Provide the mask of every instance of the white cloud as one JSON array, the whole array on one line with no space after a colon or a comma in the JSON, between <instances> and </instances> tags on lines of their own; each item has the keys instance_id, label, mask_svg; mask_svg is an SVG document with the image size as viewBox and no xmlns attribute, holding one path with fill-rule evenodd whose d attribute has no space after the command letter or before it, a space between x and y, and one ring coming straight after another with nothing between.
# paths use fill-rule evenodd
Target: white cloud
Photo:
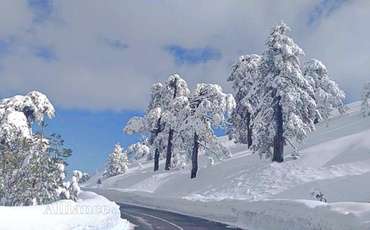
<instances>
[{"instance_id":1,"label":"white cloud","mask_svg":"<svg viewBox=\"0 0 370 230\"><path fill-rule=\"evenodd\" d=\"M226 79L233 61L242 53L262 53L265 39L273 25L283 20L293 28L292 37L305 49L307 56L322 59L327 65L332 75L352 98L356 98L361 85L370 74L367 36L366 28L370 10L369 2L365 0L353 1L340 7L313 27L307 24L309 17L319 0L252 1L234 0L216 1L206 0L186 1L162 0L158 1L140 0L131 1L107 0L61 0L53 2L54 9L49 18L41 23L32 23L32 12L26 5L13 3L21 1L2 0L8 3L9 20L5 23L5 15L0 15L0 40L13 37L12 50L4 57L0 57L0 85L5 86L0 94L20 93L35 88L46 92L57 105L69 108L100 109L142 109L145 105L151 83L165 80L170 73L178 72L193 85L198 81L217 82L228 88ZM174 58L163 48L173 44L188 48L212 47L221 51L222 58L195 65L176 65ZM55 55L55 61L46 61L34 55L34 47L46 47L51 49ZM114 48L112 41L122 46Z\"/></svg>"}]
</instances>

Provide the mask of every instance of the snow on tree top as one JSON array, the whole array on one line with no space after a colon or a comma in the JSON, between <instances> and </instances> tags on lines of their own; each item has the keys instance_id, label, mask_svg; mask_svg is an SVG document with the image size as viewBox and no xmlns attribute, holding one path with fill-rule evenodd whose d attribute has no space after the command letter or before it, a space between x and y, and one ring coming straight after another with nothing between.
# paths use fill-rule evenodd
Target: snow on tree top
<instances>
[{"instance_id":1,"label":"snow on tree top","mask_svg":"<svg viewBox=\"0 0 370 230\"><path fill-rule=\"evenodd\" d=\"M32 91L25 96L19 95L8 98L2 99L0 102L0 109L12 109L16 111L23 112L24 114L30 122L34 121L39 122L43 121L45 114L50 118L54 117L55 113L55 109L47 97L43 94L37 91Z\"/></svg>"},{"instance_id":2,"label":"snow on tree top","mask_svg":"<svg viewBox=\"0 0 370 230\"><path fill-rule=\"evenodd\" d=\"M53 106L45 95L37 91L33 91L24 96L18 95L13 97L7 98L0 100L0 138L3 142L8 143L15 139L20 137L27 138L32 138L32 128L31 126L33 122L41 123L46 115L50 118L54 117L55 111Z\"/></svg>"},{"instance_id":3,"label":"snow on tree top","mask_svg":"<svg viewBox=\"0 0 370 230\"><path fill-rule=\"evenodd\" d=\"M281 62L277 59L292 57L299 56L304 54L303 50L295 43L293 39L286 35L288 34L288 33L291 29L286 24L282 22L282 23L274 27L272 32L267 40L266 45L270 48L267 50L267 54L271 53L272 52L276 54L280 54L275 57L277 62Z\"/></svg>"}]
</instances>

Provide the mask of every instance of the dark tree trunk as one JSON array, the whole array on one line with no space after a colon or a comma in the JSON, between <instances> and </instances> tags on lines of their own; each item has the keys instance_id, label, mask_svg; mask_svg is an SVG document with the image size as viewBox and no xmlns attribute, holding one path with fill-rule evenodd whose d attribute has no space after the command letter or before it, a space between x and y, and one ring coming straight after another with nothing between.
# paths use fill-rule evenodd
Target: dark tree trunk
<instances>
[{"instance_id":1,"label":"dark tree trunk","mask_svg":"<svg viewBox=\"0 0 370 230\"><path fill-rule=\"evenodd\" d=\"M160 156L158 148L155 149L154 164L154 171L157 171L159 168L159 154Z\"/></svg>"},{"instance_id":2,"label":"dark tree trunk","mask_svg":"<svg viewBox=\"0 0 370 230\"><path fill-rule=\"evenodd\" d=\"M177 78L176 78L173 85L174 89L173 99L174 98L176 98L177 94Z\"/></svg>"},{"instance_id":3,"label":"dark tree trunk","mask_svg":"<svg viewBox=\"0 0 370 230\"><path fill-rule=\"evenodd\" d=\"M150 140L150 144L154 144L153 143L155 139L162 130L161 129L161 117L157 120L157 124L156 127L152 132L152 136ZM159 150L157 146L155 150L154 163L154 171L157 171L159 167Z\"/></svg>"},{"instance_id":4,"label":"dark tree trunk","mask_svg":"<svg viewBox=\"0 0 370 230\"><path fill-rule=\"evenodd\" d=\"M275 115L274 120L276 127L276 133L274 139L274 145L273 156L272 161L279 162L283 162L284 160L283 156L284 152L284 146L283 127L283 113L282 108L280 104L281 96L277 97L277 102L275 106L274 107L274 111Z\"/></svg>"},{"instance_id":5,"label":"dark tree trunk","mask_svg":"<svg viewBox=\"0 0 370 230\"><path fill-rule=\"evenodd\" d=\"M198 167L198 158L199 144L198 140L199 138L197 134L198 133L194 133L194 140L192 156L192 166L191 175L191 179L196 178Z\"/></svg>"},{"instance_id":6,"label":"dark tree trunk","mask_svg":"<svg viewBox=\"0 0 370 230\"><path fill-rule=\"evenodd\" d=\"M166 157L165 170L170 170L171 165L172 151L172 145L173 133L173 129L170 129L169 132L168 140L167 149Z\"/></svg>"},{"instance_id":7,"label":"dark tree trunk","mask_svg":"<svg viewBox=\"0 0 370 230\"><path fill-rule=\"evenodd\" d=\"M248 111L246 115L247 129L247 142L248 148L250 148L252 144L252 134L251 119L251 113L249 112Z\"/></svg>"},{"instance_id":8,"label":"dark tree trunk","mask_svg":"<svg viewBox=\"0 0 370 230\"><path fill-rule=\"evenodd\" d=\"M166 159L165 170L170 170L171 165L172 151L172 142L174 129L170 128L168 138L167 151L166 155ZM175 99L177 95L177 77L173 83L172 87L174 88L173 99Z\"/></svg>"}]
</instances>

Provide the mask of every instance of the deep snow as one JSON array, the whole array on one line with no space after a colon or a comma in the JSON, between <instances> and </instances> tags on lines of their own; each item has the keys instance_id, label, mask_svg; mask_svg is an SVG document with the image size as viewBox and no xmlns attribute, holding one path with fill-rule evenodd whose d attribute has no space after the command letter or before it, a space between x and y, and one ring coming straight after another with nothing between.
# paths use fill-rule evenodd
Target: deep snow
<instances>
[{"instance_id":1,"label":"deep snow","mask_svg":"<svg viewBox=\"0 0 370 230\"><path fill-rule=\"evenodd\" d=\"M201 165L197 179L191 181L189 170L163 171L153 173L152 162L146 163L141 167L132 166L127 174L118 176L104 180L98 191L115 200L126 201L188 213L235 224L253 229L282 229L369 229L370 213L370 183L370 117L364 118L360 115L359 102L350 105L347 114L341 116L337 114L332 117L329 122L320 124L314 132L299 146L300 157L296 160L287 159L283 164L273 163L268 160L262 160L256 155L251 154L244 145L237 145L223 138L219 140L232 151L233 157L222 162L218 162L212 166L208 166L207 159L201 158ZM330 204L312 201L311 190L319 190L325 194ZM90 188L97 188L96 181L100 175L96 175L85 185ZM293 152L288 145L286 153Z\"/></svg>"},{"instance_id":2,"label":"deep snow","mask_svg":"<svg viewBox=\"0 0 370 230\"><path fill-rule=\"evenodd\" d=\"M20 207L8 207L0 206L0 214L1 218L0 225L0 229L13 230L38 230L42 229L55 230L126 230L131 229L130 223L127 221L120 218L119 206L103 197L92 192L82 192L77 203L70 200L63 200L47 205Z\"/></svg>"}]
</instances>

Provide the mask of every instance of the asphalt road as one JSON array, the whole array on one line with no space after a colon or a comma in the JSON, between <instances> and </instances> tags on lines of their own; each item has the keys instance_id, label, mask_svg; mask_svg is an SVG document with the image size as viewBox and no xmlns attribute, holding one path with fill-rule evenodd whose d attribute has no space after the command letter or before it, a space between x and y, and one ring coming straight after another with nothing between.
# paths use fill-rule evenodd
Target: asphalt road
<instances>
[{"instance_id":1,"label":"asphalt road","mask_svg":"<svg viewBox=\"0 0 370 230\"><path fill-rule=\"evenodd\" d=\"M135 230L207 230L236 229L240 229L238 228L232 227L221 223L215 222L200 218L179 214L166 211L147 208L126 204L120 204L121 218L126 219L133 224L136 225Z\"/></svg>"}]
</instances>

